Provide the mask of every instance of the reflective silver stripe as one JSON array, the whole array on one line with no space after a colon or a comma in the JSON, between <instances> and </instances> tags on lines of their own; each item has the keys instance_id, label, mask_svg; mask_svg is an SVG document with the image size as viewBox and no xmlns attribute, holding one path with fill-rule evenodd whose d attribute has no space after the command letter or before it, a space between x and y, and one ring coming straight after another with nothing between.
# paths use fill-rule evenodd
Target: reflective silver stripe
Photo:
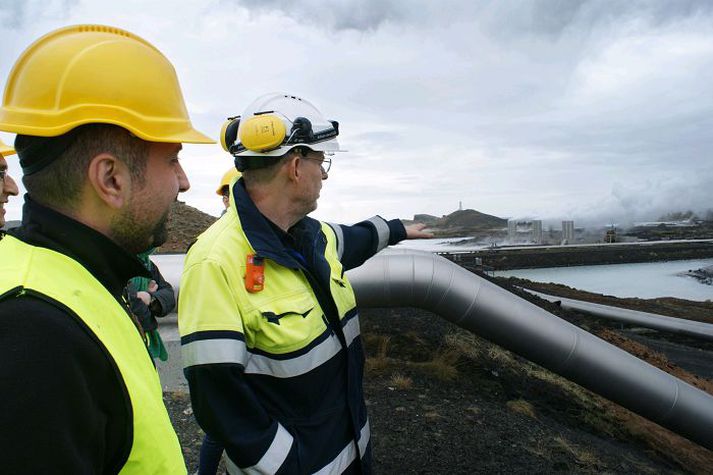
<instances>
[{"instance_id":1,"label":"reflective silver stripe","mask_svg":"<svg viewBox=\"0 0 713 475\"><path fill-rule=\"evenodd\" d=\"M230 458L227 454L227 451L226 454L225 460L227 472L230 475L237 475L243 473L244 473Z\"/></svg>"},{"instance_id":2,"label":"reflective silver stripe","mask_svg":"<svg viewBox=\"0 0 713 475\"><path fill-rule=\"evenodd\" d=\"M182 345L182 360L184 368L204 364L231 363L236 363L245 366L247 359L247 349L244 341L233 339L207 339L192 341Z\"/></svg>"},{"instance_id":3,"label":"reflective silver stripe","mask_svg":"<svg viewBox=\"0 0 713 475\"><path fill-rule=\"evenodd\" d=\"M367 221L372 223L375 227L378 235L378 246L376 252L378 252L387 247L389 241L390 235L390 231L389 227L387 223L384 219L379 216L375 216L367 220Z\"/></svg>"},{"instance_id":4,"label":"reflective silver stripe","mask_svg":"<svg viewBox=\"0 0 713 475\"><path fill-rule=\"evenodd\" d=\"M339 474L343 473L356 458L357 454L357 444L352 440L337 456L334 460L317 472L315 472L315 475L326 475ZM358 442L359 452L362 456L367 448L370 438L370 429L368 419L360 432L360 437Z\"/></svg>"},{"instance_id":5,"label":"reflective silver stripe","mask_svg":"<svg viewBox=\"0 0 713 475\"><path fill-rule=\"evenodd\" d=\"M251 353L245 368L245 373L269 375L280 378L295 377L310 371L322 365L338 353L340 349L340 344L336 336L332 335L305 354L291 359L280 360L257 354ZM360 333L358 316L354 316L344 327L344 332L347 345L351 345L353 341Z\"/></svg>"},{"instance_id":6,"label":"reflective silver stripe","mask_svg":"<svg viewBox=\"0 0 713 475\"><path fill-rule=\"evenodd\" d=\"M338 260L342 258L344 251L344 237L342 228L340 224L327 223L334 232L336 236L337 242L337 250Z\"/></svg>"},{"instance_id":7,"label":"reflective silver stripe","mask_svg":"<svg viewBox=\"0 0 713 475\"><path fill-rule=\"evenodd\" d=\"M242 469L226 455L226 466L230 474L237 474L241 473L253 475L264 474L273 474L277 472L287 458L293 443L293 437L282 425L278 423L278 428L275 436L270 446L256 465Z\"/></svg>"},{"instance_id":8,"label":"reflective silver stripe","mask_svg":"<svg viewBox=\"0 0 713 475\"><path fill-rule=\"evenodd\" d=\"M356 337L360 335L360 326L359 319L358 315L354 315L343 328L344 333L347 346L350 346L353 341Z\"/></svg>"},{"instance_id":9,"label":"reflective silver stripe","mask_svg":"<svg viewBox=\"0 0 713 475\"><path fill-rule=\"evenodd\" d=\"M370 426L368 418L362 428L360 434L360 438L358 444L362 458L367 448L368 444L370 440Z\"/></svg>"}]
</instances>

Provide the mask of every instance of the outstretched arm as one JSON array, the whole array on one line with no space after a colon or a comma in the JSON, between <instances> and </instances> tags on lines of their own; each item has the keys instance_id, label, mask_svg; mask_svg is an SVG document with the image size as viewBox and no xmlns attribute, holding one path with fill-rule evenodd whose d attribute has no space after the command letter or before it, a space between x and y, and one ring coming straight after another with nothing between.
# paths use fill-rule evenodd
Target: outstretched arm
<instances>
[{"instance_id":1,"label":"outstretched arm","mask_svg":"<svg viewBox=\"0 0 713 475\"><path fill-rule=\"evenodd\" d=\"M387 221L378 215L367 220L355 224L351 226L334 224L330 224L336 235L338 252L341 262L346 270L358 267L375 254L389 245L394 245L405 239L417 239L434 237L431 233L424 232L425 225L417 223L405 227L403 223L397 219Z\"/></svg>"},{"instance_id":2,"label":"outstretched arm","mask_svg":"<svg viewBox=\"0 0 713 475\"><path fill-rule=\"evenodd\" d=\"M423 239L432 238L435 236L431 233L423 230L428 226L422 223L416 223L405 226L406 234L406 239Z\"/></svg>"}]
</instances>

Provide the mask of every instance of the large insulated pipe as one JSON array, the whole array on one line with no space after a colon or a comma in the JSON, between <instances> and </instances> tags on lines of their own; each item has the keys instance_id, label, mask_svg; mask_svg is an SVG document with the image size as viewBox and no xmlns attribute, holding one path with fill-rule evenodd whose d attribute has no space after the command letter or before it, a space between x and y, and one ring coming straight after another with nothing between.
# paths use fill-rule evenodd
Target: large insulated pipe
<instances>
[{"instance_id":1,"label":"large insulated pipe","mask_svg":"<svg viewBox=\"0 0 713 475\"><path fill-rule=\"evenodd\" d=\"M713 340L713 324L688 320L632 310L550 295L529 289L522 288L526 291L551 302L558 304L565 309L584 312L595 316L644 327L707 340Z\"/></svg>"},{"instance_id":2,"label":"large insulated pipe","mask_svg":"<svg viewBox=\"0 0 713 475\"><path fill-rule=\"evenodd\" d=\"M709 449L713 449L713 396L690 385L530 303L441 257L429 253L408 254L380 254L348 273L361 307L415 307L431 311L454 323L565 377Z\"/></svg>"},{"instance_id":3,"label":"large insulated pipe","mask_svg":"<svg viewBox=\"0 0 713 475\"><path fill-rule=\"evenodd\" d=\"M173 286L175 293L176 301L178 301L179 284L183 270L186 254L160 254L156 255L152 255L150 258L158 268L165 280Z\"/></svg>"},{"instance_id":4,"label":"large insulated pipe","mask_svg":"<svg viewBox=\"0 0 713 475\"><path fill-rule=\"evenodd\" d=\"M567 378L709 449L713 449L713 397L619 349L441 257L428 253L389 250L374 257L362 266L347 273L354 288L360 307L416 307L431 311L448 320ZM151 256L177 292L183 265L184 255Z\"/></svg>"}]
</instances>

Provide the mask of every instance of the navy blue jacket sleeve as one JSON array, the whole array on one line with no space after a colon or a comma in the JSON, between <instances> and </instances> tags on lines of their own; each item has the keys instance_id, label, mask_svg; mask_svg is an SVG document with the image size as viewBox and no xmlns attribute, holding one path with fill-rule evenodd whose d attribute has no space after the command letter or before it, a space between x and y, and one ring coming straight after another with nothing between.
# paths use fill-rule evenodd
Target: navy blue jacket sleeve
<instances>
[{"instance_id":1,"label":"navy blue jacket sleeve","mask_svg":"<svg viewBox=\"0 0 713 475\"><path fill-rule=\"evenodd\" d=\"M152 316L148 305L145 304L141 299L137 297L137 288L130 280L126 288L126 293L131 311L137 318L145 332L153 331L157 329L157 322Z\"/></svg>"},{"instance_id":2,"label":"navy blue jacket sleeve","mask_svg":"<svg viewBox=\"0 0 713 475\"><path fill-rule=\"evenodd\" d=\"M153 313L153 317L163 317L174 310L175 306L176 306L175 293L171 284L166 281L162 275L158 267L154 264L151 268L152 279L158 284L158 290L152 294L154 296L160 306L157 312Z\"/></svg>"},{"instance_id":3,"label":"navy blue jacket sleeve","mask_svg":"<svg viewBox=\"0 0 713 475\"><path fill-rule=\"evenodd\" d=\"M228 458L239 466L250 467L257 465L265 455L265 447L269 446L279 427L277 422L268 415L253 390L245 380L242 366L234 364L192 366L184 369L184 374L188 380L193 411L199 424L204 431L217 441L223 441ZM294 441L277 474L301 473L297 453L298 441Z\"/></svg>"},{"instance_id":4,"label":"navy blue jacket sleeve","mask_svg":"<svg viewBox=\"0 0 713 475\"><path fill-rule=\"evenodd\" d=\"M368 259L387 246L396 244L406 238L406 231L402 222L397 219L387 221L379 216L377 216L355 224L351 226L330 224L337 237L337 245L342 264L346 270L360 266Z\"/></svg>"},{"instance_id":5,"label":"navy blue jacket sleeve","mask_svg":"<svg viewBox=\"0 0 713 475\"><path fill-rule=\"evenodd\" d=\"M175 308L175 294L172 286L163 277L156 265L152 265L150 271L151 275L151 279L157 283L158 289L150 295L156 300L149 306L137 296L137 289L133 282L129 281L126 288L126 295L132 312L138 319L142 327L145 332L154 331L159 327L156 318L164 317Z\"/></svg>"}]
</instances>

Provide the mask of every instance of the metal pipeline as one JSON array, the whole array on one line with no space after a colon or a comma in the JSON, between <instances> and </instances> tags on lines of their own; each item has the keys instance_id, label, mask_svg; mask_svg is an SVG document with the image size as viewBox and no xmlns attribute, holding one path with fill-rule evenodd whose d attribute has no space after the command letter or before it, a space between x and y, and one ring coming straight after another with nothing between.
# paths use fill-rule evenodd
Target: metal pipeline
<instances>
[{"instance_id":1,"label":"metal pipeline","mask_svg":"<svg viewBox=\"0 0 713 475\"><path fill-rule=\"evenodd\" d=\"M709 449L713 449L713 396L690 385L647 363L439 256L424 252L388 250L374 257L358 268L347 272L361 307L415 307L430 311L460 326L516 353ZM184 255L152 256L166 279L178 290Z\"/></svg>"},{"instance_id":2,"label":"metal pipeline","mask_svg":"<svg viewBox=\"0 0 713 475\"><path fill-rule=\"evenodd\" d=\"M563 308L587 313L595 316L644 327L707 340L713 340L713 324L688 320L627 309L550 295L522 287L522 289L546 300L558 304Z\"/></svg>"},{"instance_id":3,"label":"metal pipeline","mask_svg":"<svg viewBox=\"0 0 713 475\"><path fill-rule=\"evenodd\" d=\"M178 301L179 284L183 270L186 254L159 254L155 255L151 255L150 258L158 268L165 280L171 284L174 289L176 301Z\"/></svg>"},{"instance_id":4,"label":"metal pipeline","mask_svg":"<svg viewBox=\"0 0 713 475\"><path fill-rule=\"evenodd\" d=\"M428 253L394 254L378 254L362 266L347 273L361 307L415 307L427 310L516 353L709 449L713 449L713 396L688 384L534 305L441 257Z\"/></svg>"}]
</instances>

